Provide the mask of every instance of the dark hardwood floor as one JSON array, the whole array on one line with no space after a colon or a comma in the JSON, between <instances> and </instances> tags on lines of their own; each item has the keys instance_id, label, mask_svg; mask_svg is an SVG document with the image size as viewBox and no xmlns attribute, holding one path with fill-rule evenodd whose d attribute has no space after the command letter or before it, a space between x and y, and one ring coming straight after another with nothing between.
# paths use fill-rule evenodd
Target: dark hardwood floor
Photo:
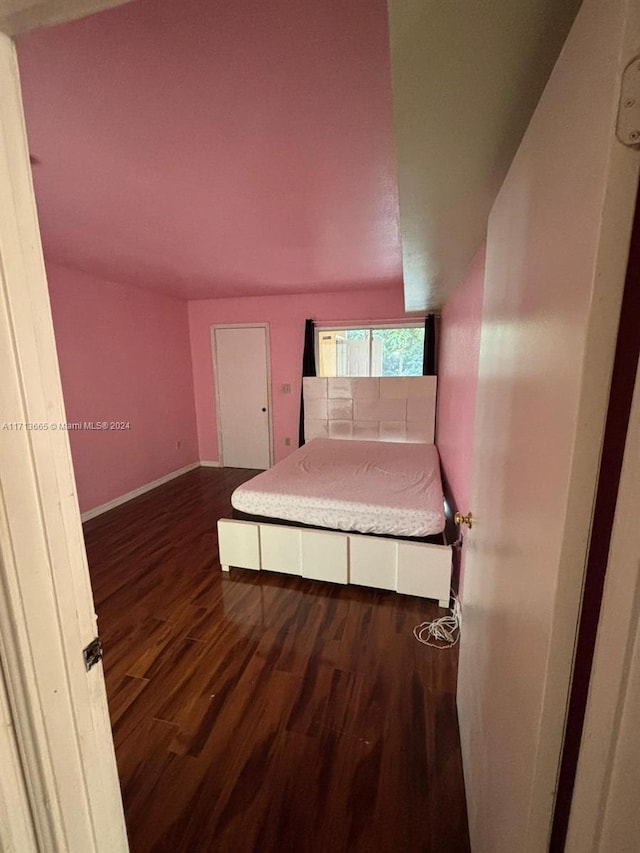
<instances>
[{"instance_id":1,"label":"dark hardwood floor","mask_svg":"<svg viewBox=\"0 0 640 853\"><path fill-rule=\"evenodd\" d=\"M413 625L441 614L431 601L374 590L333 585L274 574L235 570L223 575L217 559L216 519L229 513L231 490L255 472L233 469L198 469L85 524L85 537L102 639L108 696L131 847L134 853L151 851L235 853L419 853L466 853L469 847L455 703L457 649L439 651L418 644L412 635Z\"/></svg>"}]
</instances>

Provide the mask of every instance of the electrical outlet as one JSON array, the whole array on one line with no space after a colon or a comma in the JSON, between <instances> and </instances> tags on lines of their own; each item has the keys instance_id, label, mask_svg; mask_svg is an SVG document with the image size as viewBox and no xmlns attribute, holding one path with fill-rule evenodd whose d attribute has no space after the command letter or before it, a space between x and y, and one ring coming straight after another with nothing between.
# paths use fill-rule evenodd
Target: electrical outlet
<instances>
[{"instance_id":1,"label":"electrical outlet","mask_svg":"<svg viewBox=\"0 0 640 853\"><path fill-rule=\"evenodd\" d=\"M291 393L291 385L287 383L288 384L282 384L281 387L281 392L285 394L287 394Z\"/></svg>"},{"instance_id":2,"label":"electrical outlet","mask_svg":"<svg viewBox=\"0 0 640 853\"><path fill-rule=\"evenodd\" d=\"M284 442L286 446L290 446L291 444L291 439L290 437L286 437L284 441Z\"/></svg>"}]
</instances>

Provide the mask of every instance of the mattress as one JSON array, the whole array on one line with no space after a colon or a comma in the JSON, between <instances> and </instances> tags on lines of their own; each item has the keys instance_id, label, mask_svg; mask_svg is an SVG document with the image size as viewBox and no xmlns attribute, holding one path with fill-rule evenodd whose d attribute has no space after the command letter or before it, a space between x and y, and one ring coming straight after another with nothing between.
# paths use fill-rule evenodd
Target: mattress
<instances>
[{"instance_id":1,"label":"mattress","mask_svg":"<svg viewBox=\"0 0 640 853\"><path fill-rule=\"evenodd\" d=\"M421 537L440 533L445 525L438 448L428 444L326 439L314 439L274 466L237 488L232 494L231 503L234 508L245 513L347 531L397 536Z\"/></svg>"}]
</instances>

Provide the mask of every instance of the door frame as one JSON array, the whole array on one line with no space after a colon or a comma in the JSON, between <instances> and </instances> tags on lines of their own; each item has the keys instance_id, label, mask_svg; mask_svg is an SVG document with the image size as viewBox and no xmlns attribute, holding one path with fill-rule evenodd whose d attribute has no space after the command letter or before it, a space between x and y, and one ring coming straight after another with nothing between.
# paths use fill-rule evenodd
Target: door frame
<instances>
[{"instance_id":1,"label":"door frame","mask_svg":"<svg viewBox=\"0 0 640 853\"><path fill-rule=\"evenodd\" d=\"M615 796L620 764L625 757L625 718L628 713L631 692L638 676L633 668L634 650L640 635L640 567L637 560L640 549L640 527L637 522L640 505L638 490L640 479L640 369L636 376L635 392L618 492L601 608L594 650L588 696L568 820L565 850L569 853L614 849L606 837L613 825L624 829L624 819L629 814L630 800L638 792L633 788L625 803ZM565 822L568 816L563 813L560 818Z\"/></svg>"},{"instance_id":2,"label":"door frame","mask_svg":"<svg viewBox=\"0 0 640 853\"><path fill-rule=\"evenodd\" d=\"M638 192L622 303L594 512L585 575L566 727L555 806L551 850L581 850L596 842L601 830L626 685L627 670L635 638L640 578L636 556L640 551L640 528L633 522L638 510L638 448L640 444L640 375L637 370L640 348L640 331L637 320L640 310L640 199Z\"/></svg>"},{"instance_id":3,"label":"door frame","mask_svg":"<svg viewBox=\"0 0 640 853\"><path fill-rule=\"evenodd\" d=\"M0 194L5 201L0 208L0 358L4 367L0 390L0 409L5 423L19 425L2 431L0 438L0 656L3 681L16 749L3 747L13 777L23 781L12 793L13 808L20 808L21 829L12 811L12 833L20 833L20 850L95 851L119 853L128 847L101 663L86 672L82 649L98 635L68 436L58 425L66 423L52 319L31 175L15 46L8 36L0 32Z\"/></svg>"},{"instance_id":4,"label":"door frame","mask_svg":"<svg viewBox=\"0 0 640 853\"><path fill-rule=\"evenodd\" d=\"M224 468L224 449L223 445L220 412L221 408L220 403L219 386L217 379L217 372L218 364L215 333L217 329L231 329L262 328L265 332L266 364L267 398L269 441L269 468L273 465L274 457L272 388L271 365L270 327L268 322L256 323L211 324L210 329L210 339L213 374L212 372L216 410L216 424L219 465Z\"/></svg>"}]
</instances>

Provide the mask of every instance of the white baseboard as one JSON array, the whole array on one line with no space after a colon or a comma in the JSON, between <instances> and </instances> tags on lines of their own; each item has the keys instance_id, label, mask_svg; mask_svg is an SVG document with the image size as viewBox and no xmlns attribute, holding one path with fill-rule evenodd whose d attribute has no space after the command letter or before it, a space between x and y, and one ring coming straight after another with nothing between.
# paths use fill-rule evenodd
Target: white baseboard
<instances>
[{"instance_id":1,"label":"white baseboard","mask_svg":"<svg viewBox=\"0 0 640 853\"><path fill-rule=\"evenodd\" d=\"M81 520L84 522L125 503L143 494L180 476L203 465L219 465L219 463L205 463L195 462L144 485L130 492L120 496L106 503L96 507L81 514Z\"/></svg>"},{"instance_id":2,"label":"white baseboard","mask_svg":"<svg viewBox=\"0 0 640 853\"><path fill-rule=\"evenodd\" d=\"M219 460L211 461L201 460L200 462L200 466L203 467L222 467L220 462Z\"/></svg>"}]
</instances>

